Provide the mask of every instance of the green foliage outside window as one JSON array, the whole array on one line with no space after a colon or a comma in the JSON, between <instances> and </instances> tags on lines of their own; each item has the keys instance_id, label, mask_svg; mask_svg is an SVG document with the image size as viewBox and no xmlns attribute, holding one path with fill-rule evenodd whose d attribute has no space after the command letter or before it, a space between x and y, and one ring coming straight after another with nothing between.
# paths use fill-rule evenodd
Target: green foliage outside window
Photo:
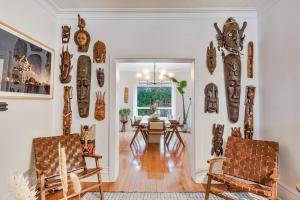
<instances>
[{"instance_id":1,"label":"green foliage outside window","mask_svg":"<svg viewBox=\"0 0 300 200\"><path fill-rule=\"evenodd\" d=\"M137 107L148 107L154 103L155 103L158 99L160 103L159 107L172 107L172 88L170 87L137 87Z\"/></svg>"}]
</instances>

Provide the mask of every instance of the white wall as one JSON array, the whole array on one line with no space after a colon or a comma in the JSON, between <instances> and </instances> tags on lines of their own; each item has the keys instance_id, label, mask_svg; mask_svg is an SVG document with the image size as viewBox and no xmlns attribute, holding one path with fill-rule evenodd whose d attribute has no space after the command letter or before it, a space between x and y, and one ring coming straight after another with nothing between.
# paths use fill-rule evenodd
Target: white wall
<instances>
[{"instance_id":1,"label":"white wall","mask_svg":"<svg viewBox=\"0 0 300 200\"><path fill-rule=\"evenodd\" d=\"M280 146L279 162L280 172L281 172L279 193L282 199L300 199L300 196L295 187L296 183L300 183L300 162L299 158L300 150L299 146L300 136L300 119L299 115L300 107L300 97L299 92L300 78L299 80L300 68L299 50L300 40L299 36L300 32L299 15L300 4L299 0L289 0L285 1L281 0L267 10L262 11L259 17L259 32L260 54L260 69L261 119L261 138L264 139L278 141Z\"/></svg>"},{"instance_id":2,"label":"white wall","mask_svg":"<svg viewBox=\"0 0 300 200\"><path fill-rule=\"evenodd\" d=\"M226 125L224 139L230 134L230 129L233 125L228 120L225 99L222 58L219 52L218 57L218 66L213 76L210 76L206 66L206 48L212 39L216 46L216 32L213 26L213 22L218 22L221 27L227 18L232 16L236 18L241 25L244 19L247 23L245 47L250 39L257 45L257 19L256 12L252 11L239 12L233 11L231 12L177 13L117 13L82 13L82 17L86 19L87 30L91 35L91 46L88 54L91 55L91 48L95 41L99 39L105 42L107 46L108 62L105 66L106 77L111 77L109 83L107 78L105 89L107 93L107 105L110 109L110 118L109 122L98 122L97 133L97 152L103 155L103 166L108 169L109 177L113 181L117 176L118 170L117 166L118 162L118 146L117 144L119 123L116 116L118 111L114 111L118 98L123 98L115 94L116 88L116 66L118 59L127 58L184 58L195 59L195 107L194 111L195 115L195 130L191 140L195 143L189 144L194 150L195 154L191 156L193 163L191 165L194 178L201 182L206 175L207 165L206 160L210 157L212 133L212 127L213 123L221 123ZM208 82L214 82L219 86L220 112L218 115L212 114L204 114L204 88ZM257 51L255 51L255 72L253 80L246 80L246 55L242 60L242 89L241 98L240 117L239 121L236 125L243 127L245 86L248 84L258 85L257 72L259 67L257 61ZM67 14L60 14L59 19L59 27L66 24L72 26L72 38L77 26L77 12L71 12ZM62 88L58 85L55 98L55 113L61 113L62 107ZM73 127L73 131L78 130L77 126L85 120L79 120L75 104L76 100L73 100L73 123L78 124ZM72 61L74 67L72 74L75 78L76 69L77 55L75 45L72 39L69 48L75 55ZM259 97L259 93L255 100L255 130L258 130L259 122L259 107L258 103ZM61 119L59 117L54 119L54 124L61 124ZM96 84L94 70L97 65L93 65L93 84ZM61 127L55 126L55 132L59 131ZM94 107L94 102L92 97L91 109ZM195 171L200 176L197 179ZM72 86L75 87L75 82L72 82ZM94 121L91 116L88 120ZM76 98L76 92L74 92L74 98ZM93 86L92 91L97 87Z\"/></svg>"},{"instance_id":3,"label":"white wall","mask_svg":"<svg viewBox=\"0 0 300 200\"><path fill-rule=\"evenodd\" d=\"M34 177L35 177L35 173L31 174L33 172L32 165L32 141L33 137L50 135L54 134L52 120L53 111L52 106L53 100L34 100L22 99L18 100L6 99L1 99L0 101L6 101L8 104L8 111L4 112L0 112L0 134L2 138L2 143L0 147L1 166L0 175L0 199L12 199L8 197L8 186L9 176L16 172L26 172ZM15 0L1 0L0 15L0 21L1 21L15 28L54 49L56 48L56 37L57 33L56 28L57 21L55 16L51 14L45 7L34 0L23 1Z\"/></svg>"}]
</instances>

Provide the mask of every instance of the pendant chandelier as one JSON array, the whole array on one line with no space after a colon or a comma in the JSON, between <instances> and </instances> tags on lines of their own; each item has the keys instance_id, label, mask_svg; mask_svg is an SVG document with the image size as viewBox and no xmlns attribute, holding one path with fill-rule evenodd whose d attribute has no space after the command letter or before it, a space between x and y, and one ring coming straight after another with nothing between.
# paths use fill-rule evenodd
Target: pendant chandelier
<instances>
[{"instance_id":1,"label":"pendant chandelier","mask_svg":"<svg viewBox=\"0 0 300 200\"><path fill-rule=\"evenodd\" d=\"M157 64L153 63L153 79L151 80L151 74L149 70L144 70L144 72L142 73L137 73L136 76L138 78L139 84L152 85L166 84L170 84L171 82L168 80L167 80L165 76L167 75L167 74L166 70L160 70L158 78L157 75L157 70L156 65ZM174 76L172 72L169 72L168 75L169 77L173 77Z\"/></svg>"}]
</instances>

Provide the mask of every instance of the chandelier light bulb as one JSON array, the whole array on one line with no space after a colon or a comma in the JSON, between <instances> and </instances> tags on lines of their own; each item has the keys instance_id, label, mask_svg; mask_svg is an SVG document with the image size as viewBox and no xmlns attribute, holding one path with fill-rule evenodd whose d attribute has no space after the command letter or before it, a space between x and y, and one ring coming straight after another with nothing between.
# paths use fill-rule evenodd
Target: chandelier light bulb
<instances>
[{"instance_id":1,"label":"chandelier light bulb","mask_svg":"<svg viewBox=\"0 0 300 200\"><path fill-rule=\"evenodd\" d=\"M161 74L159 77L160 80L163 80L164 78L165 77Z\"/></svg>"},{"instance_id":2,"label":"chandelier light bulb","mask_svg":"<svg viewBox=\"0 0 300 200\"><path fill-rule=\"evenodd\" d=\"M150 75L146 75L145 78L146 80L150 80Z\"/></svg>"},{"instance_id":3,"label":"chandelier light bulb","mask_svg":"<svg viewBox=\"0 0 300 200\"><path fill-rule=\"evenodd\" d=\"M136 76L138 78L142 78L142 74L141 73L137 73Z\"/></svg>"},{"instance_id":4,"label":"chandelier light bulb","mask_svg":"<svg viewBox=\"0 0 300 200\"><path fill-rule=\"evenodd\" d=\"M169 77L174 77L174 73L171 72L169 73L168 74Z\"/></svg>"},{"instance_id":5,"label":"chandelier light bulb","mask_svg":"<svg viewBox=\"0 0 300 200\"><path fill-rule=\"evenodd\" d=\"M167 74L166 73L166 70L162 70L159 72L163 75Z\"/></svg>"},{"instance_id":6,"label":"chandelier light bulb","mask_svg":"<svg viewBox=\"0 0 300 200\"><path fill-rule=\"evenodd\" d=\"M148 75L150 73L149 70L146 69L142 72L146 75Z\"/></svg>"}]
</instances>

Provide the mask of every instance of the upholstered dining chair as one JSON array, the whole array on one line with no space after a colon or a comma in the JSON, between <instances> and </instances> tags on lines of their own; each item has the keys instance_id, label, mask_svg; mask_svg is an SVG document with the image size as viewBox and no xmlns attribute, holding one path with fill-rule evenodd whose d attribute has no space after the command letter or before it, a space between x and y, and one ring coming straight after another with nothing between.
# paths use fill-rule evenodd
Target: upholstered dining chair
<instances>
[{"instance_id":1,"label":"upholstered dining chair","mask_svg":"<svg viewBox=\"0 0 300 200\"><path fill-rule=\"evenodd\" d=\"M164 143L165 142L166 130L165 121L163 120L149 120L148 123L147 136L147 140L149 144L149 136L152 135L163 135L164 139Z\"/></svg>"}]
</instances>

